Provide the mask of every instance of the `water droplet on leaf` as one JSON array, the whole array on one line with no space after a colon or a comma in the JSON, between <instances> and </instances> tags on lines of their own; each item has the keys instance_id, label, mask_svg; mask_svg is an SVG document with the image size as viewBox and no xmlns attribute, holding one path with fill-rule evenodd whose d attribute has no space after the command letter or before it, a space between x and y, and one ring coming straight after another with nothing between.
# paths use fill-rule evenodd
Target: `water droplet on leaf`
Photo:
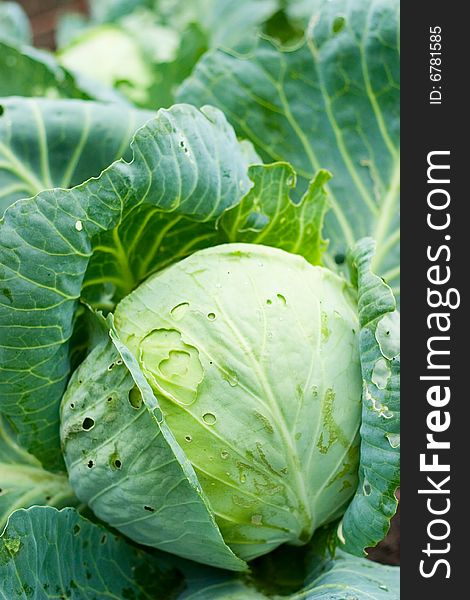
<instances>
[{"instance_id":1,"label":"water droplet on leaf","mask_svg":"<svg viewBox=\"0 0 470 600\"><path fill-rule=\"evenodd\" d=\"M209 413L205 413L202 418L205 423L209 425L213 425L215 424L217 420L216 416L212 413L208 412Z\"/></svg>"}]
</instances>

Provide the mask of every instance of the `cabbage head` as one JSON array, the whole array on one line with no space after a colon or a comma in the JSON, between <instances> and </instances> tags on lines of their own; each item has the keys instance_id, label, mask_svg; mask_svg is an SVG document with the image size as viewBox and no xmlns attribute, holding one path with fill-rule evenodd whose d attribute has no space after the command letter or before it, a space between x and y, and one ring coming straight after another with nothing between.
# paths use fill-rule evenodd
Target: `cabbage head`
<instances>
[{"instance_id":1,"label":"cabbage head","mask_svg":"<svg viewBox=\"0 0 470 600\"><path fill-rule=\"evenodd\" d=\"M151 276L116 306L113 323L120 340L136 360L158 404L160 418L153 419L142 401L142 387L131 383L125 400L114 397L115 382L102 394L103 379L95 387L89 373L100 371L100 353L92 352L73 377L62 406L62 439L72 487L98 516L134 540L186 556L184 548L167 541L177 539L182 520L194 518L192 503L181 488L181 480L167 471L168 455L161 451L161 427L172 440L173 454L190 469L213 522L201 525L200 535L203 541L206 527L213 527L238 559L250 560L286 543L298 545L308 542L316 528L341 516L356 488L362 384L358 345L358 318L354 295L346 281L327 269L309 264L304 258L275 248L246 244L229 244L205 249ZM173 530L171 506L178 505L178 522ZM123 361L118 359L103 371L118 369ZM168 531L161 540L162 527Z\"/></svg>"}]
</instances>

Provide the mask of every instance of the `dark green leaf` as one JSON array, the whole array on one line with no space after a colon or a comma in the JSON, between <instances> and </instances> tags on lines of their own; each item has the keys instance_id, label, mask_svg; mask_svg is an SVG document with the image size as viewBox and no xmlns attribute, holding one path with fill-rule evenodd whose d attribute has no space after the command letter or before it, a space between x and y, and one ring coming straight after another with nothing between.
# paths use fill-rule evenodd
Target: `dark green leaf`
<instances>
[{"instance_id":1,"label":"dark green leaf","mask_svg":"<svg viewBox=\"0 0 470 600\"><path fill-rule=\"evenodd\" d=\"M305 184L321 166L333 172L329 197L332 209L327 216L325 234L330 238L329 265L333 265L361 237L371 235L376 239L378 250L373 267L391 283L398 280L399 100L398 0L339 0L334 2L315 0L308 3L312 18L302 43L295 49L280 49L269 40L260 39L257 47L245 55L219 50L207 53L180 90L179 98L197 105L208 103L221 107L241 137L251 139L264 159L290 161Z\"/></svg>"},{"instance_id":2,"label":"dark green leaf","mask_svg":"<svg viewBox=\"0 0 470 600\"><path fill-rule=\"evenodd\" d=\"M25 46L19 48L0 41L0 97L11 96L19 96L55 98L63 97L68 98L90 98L88 94L78 87L72 75L60 66L52 56L46 52Z\"/></svg>"},{"instance_id":3,"label":"dark green leaf","mask_svg":"<svg viewBox=\"0 0 470 600\"><path fill-rule=\"evenodd\" d=\"M53 598L84 600L114 599L119 600L170 600L177 597L184 586L183 575L162 557L155 558L132 546L100 526L94 524L80 516L74 509L68 508L61 511L45 507L34 507L27 510L18 510L10 517L8 525L0 539L0 596L6 600L27 600L33 597L37 600L46 600Z\"/></svg>"},{"instance_id":4,"label":"dark green leaf","mask_svg":"<svg viewBox=\"0 0 470 600\"><path fill-rule=\"evenodd\" d=\"M375 242L366 238L359 243L351 254L351 264L358 287L358 301L361 330L359 339L363 380L363 398L359 482L355 495L344 516L339 529L339 536L346 551L361 556L366 547L374 546L385 537L389 527L389 523L397 508L396 490L399 485L400 440L399 385L400 362L399 345L400 341L399 318L394 297L389 287L371 269Z\"/></svg>"},{"instance_id":5,"label":"dark green leaf","mask_svg":"<svg viewBox=\"0 0 470 600\"><path fill-rule=\"evenodd\" d=\"M294 203L289 194L295 189L296 179L295 170L287 163L274 163L270 165L255 165L250 167L249 175L254 183L253 187L240 204L225 213L221 218L220 227L230 242L246 242L274 246L296 254L300 254L313 264L320 264L322 255L327 246L321 236L324 217L328 207L327 194L324 188L331 175L323 170L319 171L310 183L300 202Z\"/></svg>"},{"instance_id":6,"label":"dark green leaf","mask_svg":"<svg viewBox=\"0 0 470 600\"><path fill-rule=\"evenodd\" d=\"M44 470L39 461L19 446L15 440L15 436L5 419L0 416L0 531L2 531L11 512L19 508L25 508L35 505L49 505L59 507L74 505L77 501L69 485L67 476L63 474L55 474Z\"/></svg>"},{"instance_id":7,"label":"dark green leaf","mask_svg":"<svg viewBox=\"0 0 470 600\"><path fill-rule=\"evenodd\" d=\"M73 100L56 100L16 98L6 98L0 101L3 111L0 117L0 214L15 200L35 195L43 190L56 187L70 188L92 177L98 176L102 170L121 157L130 158L130 141L136 130L155 114L149 111L140 111L117 105L108 105L89 101Z\"/></svg>"}]
</instances>

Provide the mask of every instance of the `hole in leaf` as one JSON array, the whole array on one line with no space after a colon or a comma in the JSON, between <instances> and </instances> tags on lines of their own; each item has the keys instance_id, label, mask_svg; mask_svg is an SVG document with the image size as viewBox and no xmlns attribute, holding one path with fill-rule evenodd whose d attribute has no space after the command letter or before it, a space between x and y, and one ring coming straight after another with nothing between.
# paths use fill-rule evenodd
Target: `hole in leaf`
<instances>
[{"instance_id":1,"label":"hole in leaf","mask_svg":"<svg viewBox=\"0 0 470 600\"><path fill-rule=\"evenodd\" d=\"M153 512L151 513L155 512L155 509L149 506L144 506L144 510L148 511L149 512Z\"/></svg>"},{"instance_id":2,"label":"hole in leaf","mask_svg":"<svg viewBox=\"0 0 470 600\"><path fill-rule=\"evenodd\" d=\"M113 465L114 463L115 468L120 469L121 469L122 465L122 463L120 459L115 459Z\"/></svg>"},{"instance_id":3,"label":"hole in leaf","mask_svg":"<svg viewBox=\"0 0 470 600\"><path fill-rule=\"evenodd\" d=\"M130 391L128 396L129 400L129 402L134 409L140 409L142 404L142 399L140 391L138 387L134 386Z\"/></svg>"},{"instance_id":4,"label":"hole in leaf","mask_svg":"<svg viewBox=\"0 0 470 600\"><path fill-rule=\"evenodd\" d=\"M71 403L70 406L71 409L74 409L75 408L75 404L73 403Z\"/></svg>"},{"instance_id":5,"label":"hole in leaf","mask_svg":"<svg viewBox=\"0 0 470 600\"><path fill-rule=\"evenodd\" d=\"M345 264L344 263L346 258L344 253L337 253L334 257L335 263L339 265Z\"/></svg>"},{"instance_id":6,"label":"hole in leaf","mask_svg":"<svg viewBox=\"0 0 470 600\"><path fill-rule=\"evenodd\" d=\"M83 430L87 431L91 430L94 426L95 425L95 421L91 418L90 417L86 417L83 422L82 425Z\"/></svg>"},{"instance_id":7,"label":"hole in leaf","mask_svg":"<svg viewBox=\"0 0 470 600\"><path fill-rule=\"evenodd\" d=\"M88 468L90 468L90 469L94 466L94 462L93 460L89 460L89 462L87 464Z\"/></svg>"},{"instance_id":8,"label":"hole in leaf","mask_svg":"<svg viewBox=\"0 0 470 600\"><path fill-rule=\"evenodd\" d=\"M101 537L100 542L101 544L105 544L107 541L107 535L105 534Z\"/></svg>"},{"instance_id":9,"label":"hole in leaf","mask_svg":"<svg viewBox=\"0 0 470 600\"><path fill-rule=\"evenodd\" d=\"M0 116L2 116L3 115L5 111L3 105L0 105Z\"/></svg>"},{"instance_id":10,"label":"hole in leaf","mask_svg":"<svg viewBox=\"0 0 470 600\"><path fill-rule=\"evenodd\" d=\"M73 533L74 535L78 535L79 534L81 529L80 526L81 525L76 524L73 529Z\"/></svg>"}]
</instances>

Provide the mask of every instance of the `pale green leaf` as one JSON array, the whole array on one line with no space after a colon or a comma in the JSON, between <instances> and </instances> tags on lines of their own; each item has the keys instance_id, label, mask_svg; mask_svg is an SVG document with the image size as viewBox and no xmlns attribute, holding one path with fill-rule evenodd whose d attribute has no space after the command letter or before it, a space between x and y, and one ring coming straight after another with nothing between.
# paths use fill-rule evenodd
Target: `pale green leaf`
<instances>
[{"instance_id":1,"label":"pale green leaf","mask_svg":"<svg viewBox=\"0 0 470 600\"><path fill-rule=\"evenodd\" d=\"M274 163L270 165L254 165L250 167L249 174L254 186L243 199L241 203L228 211L221 218L219 226L230 242L246 242L273 246L301 255L313 264L320 264L322 255L327 246L322 237L323 220L328 207L325 185L331 176L324 170L318 172L309 185L300 202L294 203L290 196L296 185L296 173L288 163Z\"/></svg>"},{"instance_id":2,"label":"pale green leaf","mask_svg":"<svg viewBox=\"0 0 470 600\"><path fill-rule=\"evenodd\" d=\"M163 420L157 400L134 358L117 336L113 336L113 343L100 344L74 374L63 400L61 413L61 441L71 484L80 499L90 507L98 517L136 542L161 549L187 558L234 570L243 570L246 566L226 546L192 467L170 430Z\"/></svg>"}]
</instances>

